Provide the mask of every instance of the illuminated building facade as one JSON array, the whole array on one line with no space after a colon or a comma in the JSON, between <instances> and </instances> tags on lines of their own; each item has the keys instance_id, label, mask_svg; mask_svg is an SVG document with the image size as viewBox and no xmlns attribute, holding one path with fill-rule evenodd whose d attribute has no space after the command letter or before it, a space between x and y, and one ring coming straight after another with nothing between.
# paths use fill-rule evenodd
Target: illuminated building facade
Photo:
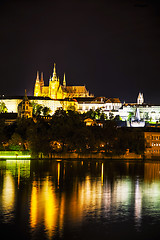
<instances>
[{"instance_id":1,"label":"illuminated building facade","mask_svg":"<svg viewBox=\"0 0 160 240\"><path fill-rule=\"evenodd\" d=\"M37 76L34 87L34 96L28 96L28 107L31 107L30 103L37 104L41 105L43 107L47 107L51 110L49 114L53 115L57 109L62 108L65 110L75 110L82 114L90 110L95 110L99 109L105 113L108 119L112 116L113 118L117 116L123 121L127 122L127 126L132 126L128 122L135 119L136 112L139 112L139 121L151 122L155 123L160 121L160 105L153 105L144 103L144 98L143 93L138 93L137 103L126 103L122 104L118 98L94 97L91 93L90 95L85 86L67 86L65 75L64 73L63 84L61 84L56 72L56 65L54 64L53 74L49 81L49 85L47 86L44 85L43 73L41 73L41 77L39 77L39 73L37 71ZM18 117L26 115L22 111L21 103L24 97L8 97L2 96L0 98L0 102L5 104L8 113L19 113ZM26 113L28 116L32 116L30 114Z\"/></svg>"},{"instance_id":2,"label":"illuminated building facade","mask_svg":"<svg viewBox=\"0 0 160 240\"><path fill-rule=\"evenodd\" d=\"M145 154L147 158L151 158L153 155L153 157L158 156L160 156L160 132L144 132L144 136L146 144L146 147Z\"/></svg>"},{"instance_id":3,"label":"illuminated building facade","mask_svg":"<svg viewBox=\"0 0 160 240\"><path fill-rule=\"evenodd\" d=\"M57 77L56 68L56 64L54 64L53 75L49 80L49 84L48 86L44 86L43 73L41 73L41 79L39 79L39 72L37 72L37 76L34 89L34 96L49 97L52 99L62 99L66 98L85 97L91 97L94 95L90 95L85 86L67 86L66 81L65 75L64 73L63 83L61 86L59 77Z\"/></svg>"},{"instance_id":4,"label":"illuminated building facade","mask_svg":"<svg viewBox=\"0 0 160 240\"><path fill-rule=\"evenodd\" d=\"M127 122L127 126L130 127L130 123L131 121L136 119L136 115L138 111L139 115L139 121L143 121L147 124L148 123L152 124L156 124L160 122L160 105L156 105L145 103L144 102L143 93L139 93L137 100L137 103L124 103L120 109L118 110L120 118L123 120L121 121L125 121Z\"/></svg>"},{"instance_id":5,"label":"illuminated building facade","mask_svg":"<svg viewBox=\"0 0 160 240\"><path fill-rule=\"evenodd\" d=\"M76 99L78 102L78 111L81 113L88 112L86 111L100 109L109 117L109 115L112 111L113 116L119 115L119 108L123 107L122 106L122 104L119 99L120 98L115 98L97 97L93 97L89 98L76 98Z\"/></svg>"}]
</instances>

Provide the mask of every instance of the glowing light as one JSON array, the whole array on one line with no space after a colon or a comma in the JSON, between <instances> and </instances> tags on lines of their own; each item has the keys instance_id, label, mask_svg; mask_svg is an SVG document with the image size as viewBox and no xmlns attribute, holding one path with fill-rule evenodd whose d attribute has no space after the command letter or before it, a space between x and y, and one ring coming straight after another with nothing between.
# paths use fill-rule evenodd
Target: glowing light
<instances>
[{"instance_id":1,"label":"glowing light","mask_svg":"<svg viewBox=\"0 0 160 240\"><path fill-rule=\"evenodd\" d=\"M44 190L43 188L44 198L44 203L45 215L44 220L46 229L48 234L48 238L51 239L54 231L56 227L56 223L58 219L57 220L58 215L57 208L57 204L55 196L51 183L48 178L47 178L44 184Z\"/></svg>"},{"instance_id":2,"label":"glowing light","mask_svg":"<svg viewBox=\"0 0 160 240\"><path fill-rule=\"evenodd\" d=\"M135 194L135 218L137 221L138 222L140 221L141 217L142 203L142 199L141 190L139 186L139 182L136 183Z\"/></svg>"},{"instance_id":3,"label":"glowing light","mask_svg":"<svg viewBox=\"0 0 160 240\"><path fill-rule=\"evenodd\" d=\"M38 205L37 207L38 201L37 203L38 198L37 194L38 194L37 188L35 184L35 182L33 182L32 192L31 197L31 202L30 213L30 217L31 227L34 228L36 226L37 222L37 215Z\"/></svg>"},{"instance_id":4,"label":"glowing light","mask_svg":"<svg viewBox=\"0 0 160 240\"><path fill-rule=\"evenodd\" d=\"M6 219L5 219L7 222L11 220L13 218L13 214L12 212L14 208L15 196L15 187L14 183L13 178L10 172L6 172L6 174L4 178L4 184L2 192L2 208L5 214Z\"/></svg>"},{"instance_id":5,"label":"glowing light","mask_svg":"<svg viewBox=\"0 0 160 240\"><path fill-rule=\"evenodd\" d=\"M58 164L58 185L59 187L60 174L60 166L61 168L59 161Z\"/></svg>"},{"instance_id":6,"label":"glowing light","mask_svg":"<svg viewBox=\"0 0 160 240\"><path fill-rule=\"evenodd\" d=\"M103 187L103 173L104 175L103 170L103 164L102 162L101 171L101 183Z\"/></svg>"},{"instance_id":7,"label":"glowing light","mask_svg":"<svg viewBox=\"0 0 160 240\"><path fill-rule=\"evenodd\" d=\"M123 179L125 180L120 180L116 183L118 184L115 184L114 191L113 190L114 200L115 200L117 204L124 203L125 203L126 206L128 203L129 198L130 194L131 187L130 183L131 184L128 180L127 182L127 179Z\"/></svg>"},{"instance_id":8,"label":"glowing light","mask_svg":"<svg viewBox=\"0 0 160 240\"><path fill-rule=\"evenodd\" d=\"M25 158L31 158L31 155L19 155L15 156L11 155L10 156L6 155L0 155L0 158L4 158L7 159L5 158L13 159L22 158L20 159Z\"/></svg>"}]
</instances>

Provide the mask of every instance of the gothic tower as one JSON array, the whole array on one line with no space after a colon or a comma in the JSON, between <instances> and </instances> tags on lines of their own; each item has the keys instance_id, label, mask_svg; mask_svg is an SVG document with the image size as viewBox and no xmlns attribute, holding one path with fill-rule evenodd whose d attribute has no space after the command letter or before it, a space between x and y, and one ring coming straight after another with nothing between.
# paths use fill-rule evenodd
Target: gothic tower
<instances>
[{"instance_id":1,"label":"gothic tower","mask_svg":"<svg viewBox=\"0 0 160 240\"><path fill-rule=\"evenodd\" d=\"M54 64L53 75L49 83L49 96L53 99L57 99L57 95L58 89L60 85L59 79L57 78L56 69L56 64Z\"/></svg>"},{"instance_id":2,"label":"gothic tower","mask_svg":"<svg viewBox=\"0 0 160 240\"><path fill-rule=\"evenodd\" d=\"M34 89L34 96L40 96L41 94L40 84L39 77L39 73L37 70L37 76Z\"/></svg>"},{"instance_id":3,"label":"gothic tower","mask_svg":"<svg viewBox=\"0 0 160 240\"><path fill-rule=\"evenodd\" d=\"M42 94L42 90L44 86L43 73L44 72L41 72L41 76L40 85L40 91Z\"/></svg>"}]
</instances>

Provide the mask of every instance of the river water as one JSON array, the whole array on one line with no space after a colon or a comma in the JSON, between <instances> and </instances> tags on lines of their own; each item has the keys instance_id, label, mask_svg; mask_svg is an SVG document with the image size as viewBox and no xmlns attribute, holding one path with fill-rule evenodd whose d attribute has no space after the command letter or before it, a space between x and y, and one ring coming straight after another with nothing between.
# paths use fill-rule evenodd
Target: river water
<instances>
[{"instance_id":1,"label":"river water","mask_svg":"<svg viewBox=\"0 0 160 240\"><path fill-rule=\"evenodd\" d=\"M80 161L74 160L25 160L16 161L12 160L5 161L0 161L0 231L1 235L0 239L35 239L39 240L44 239L105 239L109 240L120 239L139 239L152 240L160 238L160 162L150 162L118 160L109 161L89 160Z\"/></svg>"}]
</instances>

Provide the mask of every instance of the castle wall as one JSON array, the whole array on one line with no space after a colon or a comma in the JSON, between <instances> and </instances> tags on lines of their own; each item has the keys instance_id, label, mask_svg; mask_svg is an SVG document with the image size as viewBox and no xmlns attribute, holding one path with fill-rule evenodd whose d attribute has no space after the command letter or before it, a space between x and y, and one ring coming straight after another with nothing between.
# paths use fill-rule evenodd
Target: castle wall
<instances>
[{"instance_id":1,"label":"castle wall","mask_svg":"<svg viewBox=\"0 0 160 240\"><path fill-rule=\"evenodd\" d=\"M38 99L31 99L30 101L31 103L35 102L34 103L42 105L44 108L45 106L51 109L51 115L54 114L57 109L62 107L62 105L60 101L58 100L54 100ZM0 101L4 102L7 108L8 112L18 113L18 105L21 101L22 103L23 98L19 99L14 99L14 98L12 99L1 99Z\"/></svg>"},{"instance_id":2,"label":"castle wall","mask_svg":"<svg viewBox=\"0 0 160 240\"><path fill-rule=\"evenodd\" d=\"M1 101L4 102L7 108L8 112L18 113L18 104L23 100L21 99L2 99L1 98L0 103Z\"/></svg>"}]
</instances>

